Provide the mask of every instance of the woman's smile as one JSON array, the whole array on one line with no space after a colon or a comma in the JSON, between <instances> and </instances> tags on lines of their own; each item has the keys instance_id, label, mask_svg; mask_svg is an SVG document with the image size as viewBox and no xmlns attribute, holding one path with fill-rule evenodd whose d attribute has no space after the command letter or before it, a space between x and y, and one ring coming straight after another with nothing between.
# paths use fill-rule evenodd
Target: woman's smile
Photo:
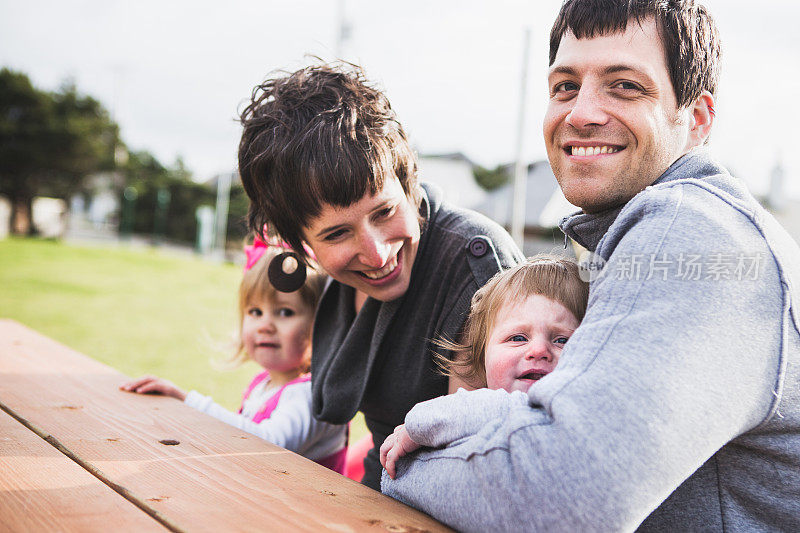
<instances>
[{"instance_id":1,"label":"woman's smile","mask_svg":"<svg viewBox=\"0 0 800 533\"><path fill-rule=\"evenodd\" d=\"M378 280L383 278L394 272L398 265L398 255L395 255L389 260L385 266L378 270L362 271L361 274L368 278L372 280Z\"/></svg>"}]
</instances>

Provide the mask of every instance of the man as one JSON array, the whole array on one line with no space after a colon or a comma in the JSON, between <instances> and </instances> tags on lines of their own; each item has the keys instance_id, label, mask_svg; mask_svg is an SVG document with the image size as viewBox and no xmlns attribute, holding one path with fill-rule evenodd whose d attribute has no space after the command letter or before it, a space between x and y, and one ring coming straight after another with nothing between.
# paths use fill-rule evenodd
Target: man
<instances>
[{"instance_id":1,"label":"man","mask_svg":"<svg viewBox=\"0 0 800 533\"><path fill-rule=\"evenodd\" d=\"M483 390L459 393L420 404L407 415L405 429L415 443L436 448L399 461L395 481L384 475L383 491L461 530L611 531L628 530L711 531L800 530L800 292L800 249L736 179L710 157L704 147L713 125L719 56L718 33L707 11L690 0L566 0L551 32L549 85L550 103L543 127L548 157L566 198L583 210L561 222L565 233L595 254L592 263L604 266L592 283L586 317L565 347L558 368L524 393Z\"/></svg>"}]
</instances>

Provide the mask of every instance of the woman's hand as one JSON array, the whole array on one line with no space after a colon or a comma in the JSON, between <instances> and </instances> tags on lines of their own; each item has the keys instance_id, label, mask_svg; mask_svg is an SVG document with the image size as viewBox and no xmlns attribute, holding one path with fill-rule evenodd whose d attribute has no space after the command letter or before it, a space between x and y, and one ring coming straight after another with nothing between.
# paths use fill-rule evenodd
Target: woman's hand
<instances>
[{"instance_id":1,"label":"woman's hand","mask_svg":"<svg viewBox=\"0 0 800 533\"><path fill-rule=\"evenodd\" d=\"M126 383L120 386L120 390L142 394L160 394L173 397L182 401L186 399L186 392L181 389L169 381L154 376L148 375Z\"/></svg>"},{"instance_id":2,"label":"woman's hand","mask_svg":"<svg viewBox=\"0 0 800 533\"><path fill-rule=\"evenodd\" d=\"M382 465L387 471L390 478L394 479L396 472L395 466L397 461L402 457L418 449L420 445L411 439L406 430L404 425L400 425L395 428L393 433L387 437L380 449L380 460Z\"/></svg>"}]
</instances>

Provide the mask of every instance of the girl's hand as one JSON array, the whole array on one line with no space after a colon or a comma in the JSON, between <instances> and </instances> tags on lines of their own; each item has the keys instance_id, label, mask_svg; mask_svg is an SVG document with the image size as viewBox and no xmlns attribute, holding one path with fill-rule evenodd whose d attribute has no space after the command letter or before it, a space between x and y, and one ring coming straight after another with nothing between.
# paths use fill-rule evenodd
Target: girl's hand
<instances>
[{"instance_id":1,"label":"girl's hand","mask_svg":"<svg viewBox=\"0 0 800 533\"><path fill-rule=\"evenodd\" d=\"M148 375L126 383L120 386L120 390L142 394L160 394L173 397L182 401L186 399L186 392L179 388L170 381L159 378L155 376Z\"/></svg>"},{"instance_id":2,"label":"girl's hand","mask_svg":"<svg viewBox=\"0 0 800 533\"><path fill-rule=\"evenodd\" d=\"M420 448L420 445L411 439L406 430L404 425L400 425L395 428L393 433L387 437L380 449L380 460L382 465L387 471L390 478L395 479L396 472L395 467L396 462L402 457Z\"/></svg>"}]
</instances>

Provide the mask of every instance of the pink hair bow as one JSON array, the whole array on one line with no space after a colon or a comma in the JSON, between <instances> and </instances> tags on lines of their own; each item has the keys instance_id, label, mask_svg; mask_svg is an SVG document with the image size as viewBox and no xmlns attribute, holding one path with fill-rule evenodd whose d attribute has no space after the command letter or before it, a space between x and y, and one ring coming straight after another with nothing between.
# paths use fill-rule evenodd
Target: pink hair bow
<instances>
[{"instance_id":1,"label":"pink hair bow","mask_svg":"<svg viewBox=\"0 0 800 533\"><path fill-rule=\"evenodd\" d=\"M289 251L293 251L292 247L284 241L271 240L269 243L263 241L257 234L252 245L246 245L244 249L246 256L246 263L244 269L246 271L252 268L264 254L269 247L271 246L285 249ZM315 260L317 260L313 252L305 243L303 246L305 251L308 256Z\"/></svg>"}]
</instances>

